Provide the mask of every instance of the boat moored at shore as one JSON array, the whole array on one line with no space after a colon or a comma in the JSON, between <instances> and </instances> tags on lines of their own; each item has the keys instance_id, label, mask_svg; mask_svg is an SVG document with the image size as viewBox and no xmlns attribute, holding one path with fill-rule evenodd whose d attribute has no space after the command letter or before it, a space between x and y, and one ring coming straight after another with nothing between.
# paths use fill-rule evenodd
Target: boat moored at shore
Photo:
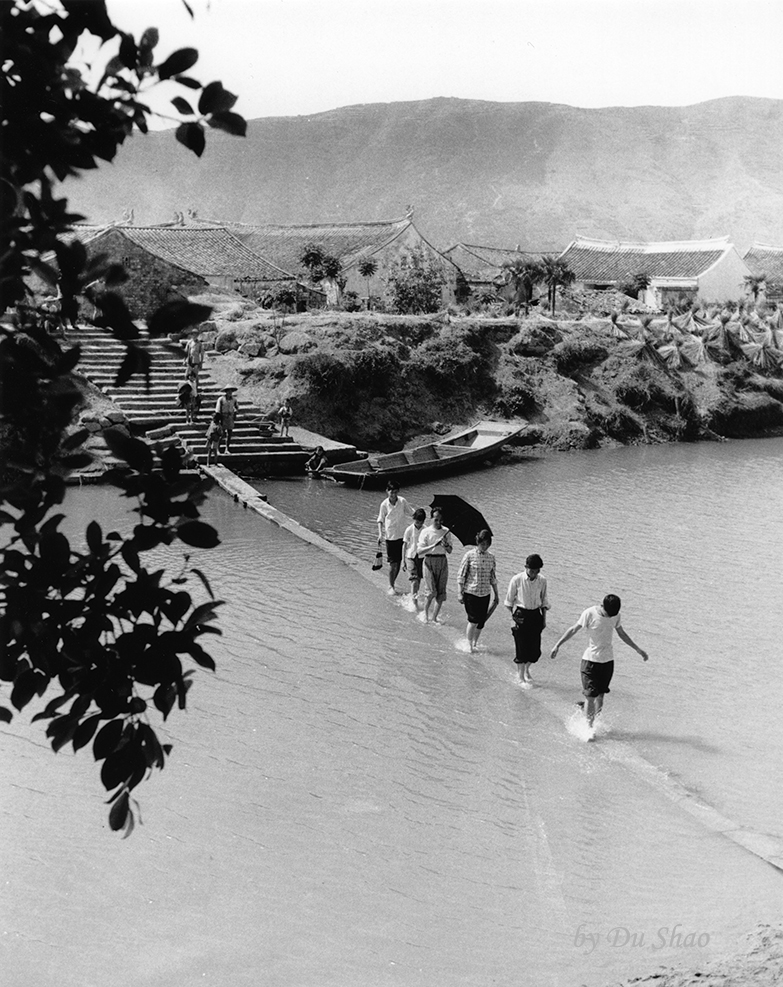
<instances>
[{"instance_id":1,"label":"boat moored at shore","mask_svg":"<svg viewBox=\"0 0 783 987\"><path fill-rule=\"evenodd\" d=\"M385 455L372 456L323 471L333 479L355 486L381 488L391 479L403 482L413 482L451 473L456 473L479 467L498 458L504 445L523 431L527 426L487 420L482 420L465 430L444 438L440 441Z\"/></svg>"}]
</instances>

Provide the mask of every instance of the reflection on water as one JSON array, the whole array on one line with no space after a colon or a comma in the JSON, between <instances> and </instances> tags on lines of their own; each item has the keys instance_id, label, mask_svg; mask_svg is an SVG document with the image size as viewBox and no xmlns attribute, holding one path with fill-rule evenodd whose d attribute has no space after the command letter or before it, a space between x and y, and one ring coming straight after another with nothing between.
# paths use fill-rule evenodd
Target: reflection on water
<instances>
[{"instance_id":1,"label":"reflection on water","mask_svg":"<svg viewBox=\"0 0 783 987\"><path fill-rule=\"evenodd\" d=\"M612 590L622 595L628 631L652 656L647 665L622 645L599 741L584 745L565 729L578 694L579 638L533 671L538 685L530 694L516 687L507 614L501 607L481 637L488 650L473 657L454 647L464 620L453 594L445 606L446 632L423 626L385 595L385 571L371 584L336 560L216 496L208 508L223 537L219 550L196 554L226 606L215 676L199 672L187 715L173 716L168 726L175 753L167 770L140 791L145 825L125 844L96 833L103 817L93 765L85 758L54 757L14 725L0 777L13 796L2 820L6 834L0 867L13 887L14 970L36 982L188 986L196 982L292 985L591 985L730 950L738 932L776 916L782 878L773 868L707 829L645 780L645 764L672 774L738 824L780 835L783 804L778 765L779 634L781 441L571 455L499 468L403 492L414 503L428 504L433 492L456 492L479 506L492 524L502 584L533 549L544 557L553 605L545 647L588 605ZM270 502L365 559L371 569L380 496L304 479L266 484ZM72 499L87 519L117 510L106 490L84 490ZM683 951L659 933L676 927L709 937L705 949ZM52 905L52 893L67 893L67 910Z\"/></svg>"}]
</instances>

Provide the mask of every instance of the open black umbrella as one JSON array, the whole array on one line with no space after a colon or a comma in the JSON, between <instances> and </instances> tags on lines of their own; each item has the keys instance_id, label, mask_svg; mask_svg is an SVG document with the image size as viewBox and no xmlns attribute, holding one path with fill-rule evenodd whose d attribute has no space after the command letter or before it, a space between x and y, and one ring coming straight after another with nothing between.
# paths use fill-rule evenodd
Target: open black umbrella
<instances>
[{"instance_id":1,"label":"open black umbrella","mask_svg":"<svg viewBox=\"0 0 783 987\"><path fill-rule=\"evenodd\" d=\"M486 520L479 510L457 495L434 495L430 506L441 508L443 524L465 545L474 545L476 534L483 529L491 530Z\"/></svg>"}]
</instances>

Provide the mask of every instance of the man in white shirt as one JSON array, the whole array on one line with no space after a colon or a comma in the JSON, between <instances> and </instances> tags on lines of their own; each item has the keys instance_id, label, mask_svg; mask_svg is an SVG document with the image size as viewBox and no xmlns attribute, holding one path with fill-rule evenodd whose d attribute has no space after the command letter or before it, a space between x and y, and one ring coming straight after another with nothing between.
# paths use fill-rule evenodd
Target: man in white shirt
<instances>
[{"instance_id":1,"label":"man in white shirt","mask_svg":"<svg viewBox=\"0 0 783 987\"><path fill-rule=\"evenodd\" d=\"M541 635L546 624L546 611L550 606L547 593L547 579L539 574L543 564L540 555L533 553L526 558L524 571L511 578L504 604L510 610L514 623L512 630L515 646L515 656L514 661L518 666L520 684L527 689L531 687L530 665L538 661L541 654Z\"/></svg>"},{"instance_id":2,"label":"man in white shirt","mask_svg":"<svg viewBox=\"0 0 783 987\"><path fill-rule=\"evenodd\" d=\"M588 725L592 728L595 717L602 709L604 695L610 691L609 686L614 671L613 634L615 630L622 641L639 653L645 663L648 659L648 654L636 645L621 625L620 617L621 599L613 594L607 594L599 606L593 606L583 611L577 622L564 633L553 648L550 657L554 659L562 645L582 629L588 630L588 645L582 657L581 672L583 691L586 701L585 709Z\"/></svg>"},{"instance_id":3,"label":"man in white shirt","mask_svg":"<svg viewBox=\"0 0 783 987\"><path fill-rule=\"evenodd\" d=\"M402 562L403 540L408 523L408 519L412 517L414 512L406 500L399 495L399 485L394 481L389 481L387 488L387 497L381 504L377 521L378 527L378 545L385 539L389 572L389 586L388 595L396 594L395 584Z\"/></svg>"},{"instance_id":4,"label":"man in white shirt","mask_svg":"<svg viewBox=\"0 0 783 987\"><path fill-rule=\"evenodd\" d=\"M213 413L220 415L223 432L225 439L225 449L226 453L231 453L230 444L235 421L239 406L235 395L237 388L233 386L228 386L223 389L223 393L218 399Z\"/></svg>"},{"instance_id":5,"label":"man in white shirt","mask_svg":"<svg viewBox=\"0 0 783 987\"><path fill-rule=\"evenodd\" d=\"M448 569L447 555L453 551L453 545L449 529L443 526L441 509L435 506L431 511L431 525L423 529L418 542L418 555L423 558L423 568L425 587L425 600L424 609L418 618L427 623L430 619L430 606L434 603L432 621L438 623L440 610L447 597Z\"/></svg>"}]
</instances>

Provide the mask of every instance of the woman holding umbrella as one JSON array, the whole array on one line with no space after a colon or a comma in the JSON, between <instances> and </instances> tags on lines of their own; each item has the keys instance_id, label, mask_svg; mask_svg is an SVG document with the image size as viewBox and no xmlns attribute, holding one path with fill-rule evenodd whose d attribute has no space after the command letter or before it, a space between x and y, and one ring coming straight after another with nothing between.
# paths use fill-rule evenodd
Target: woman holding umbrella
<instances>
[{"instance_id":1,"label":"woman holding umbrella","mask_svg":"<svg viewBox=\"0 0 783 987\"><path fill-rule=\"evenodd\" d=\"M499 603L499 597L496 573L496 563L494 555L489 552L492 541L491 532L486 528L479 531L476 536L476 546L468 550L463 557L458 574L458 601L464 605L467 616L466 636L472 654L477 650L478 640L487 620ZM490 610L490 591L494 592L494 599Z\"/></svg>"}]
</instances>

